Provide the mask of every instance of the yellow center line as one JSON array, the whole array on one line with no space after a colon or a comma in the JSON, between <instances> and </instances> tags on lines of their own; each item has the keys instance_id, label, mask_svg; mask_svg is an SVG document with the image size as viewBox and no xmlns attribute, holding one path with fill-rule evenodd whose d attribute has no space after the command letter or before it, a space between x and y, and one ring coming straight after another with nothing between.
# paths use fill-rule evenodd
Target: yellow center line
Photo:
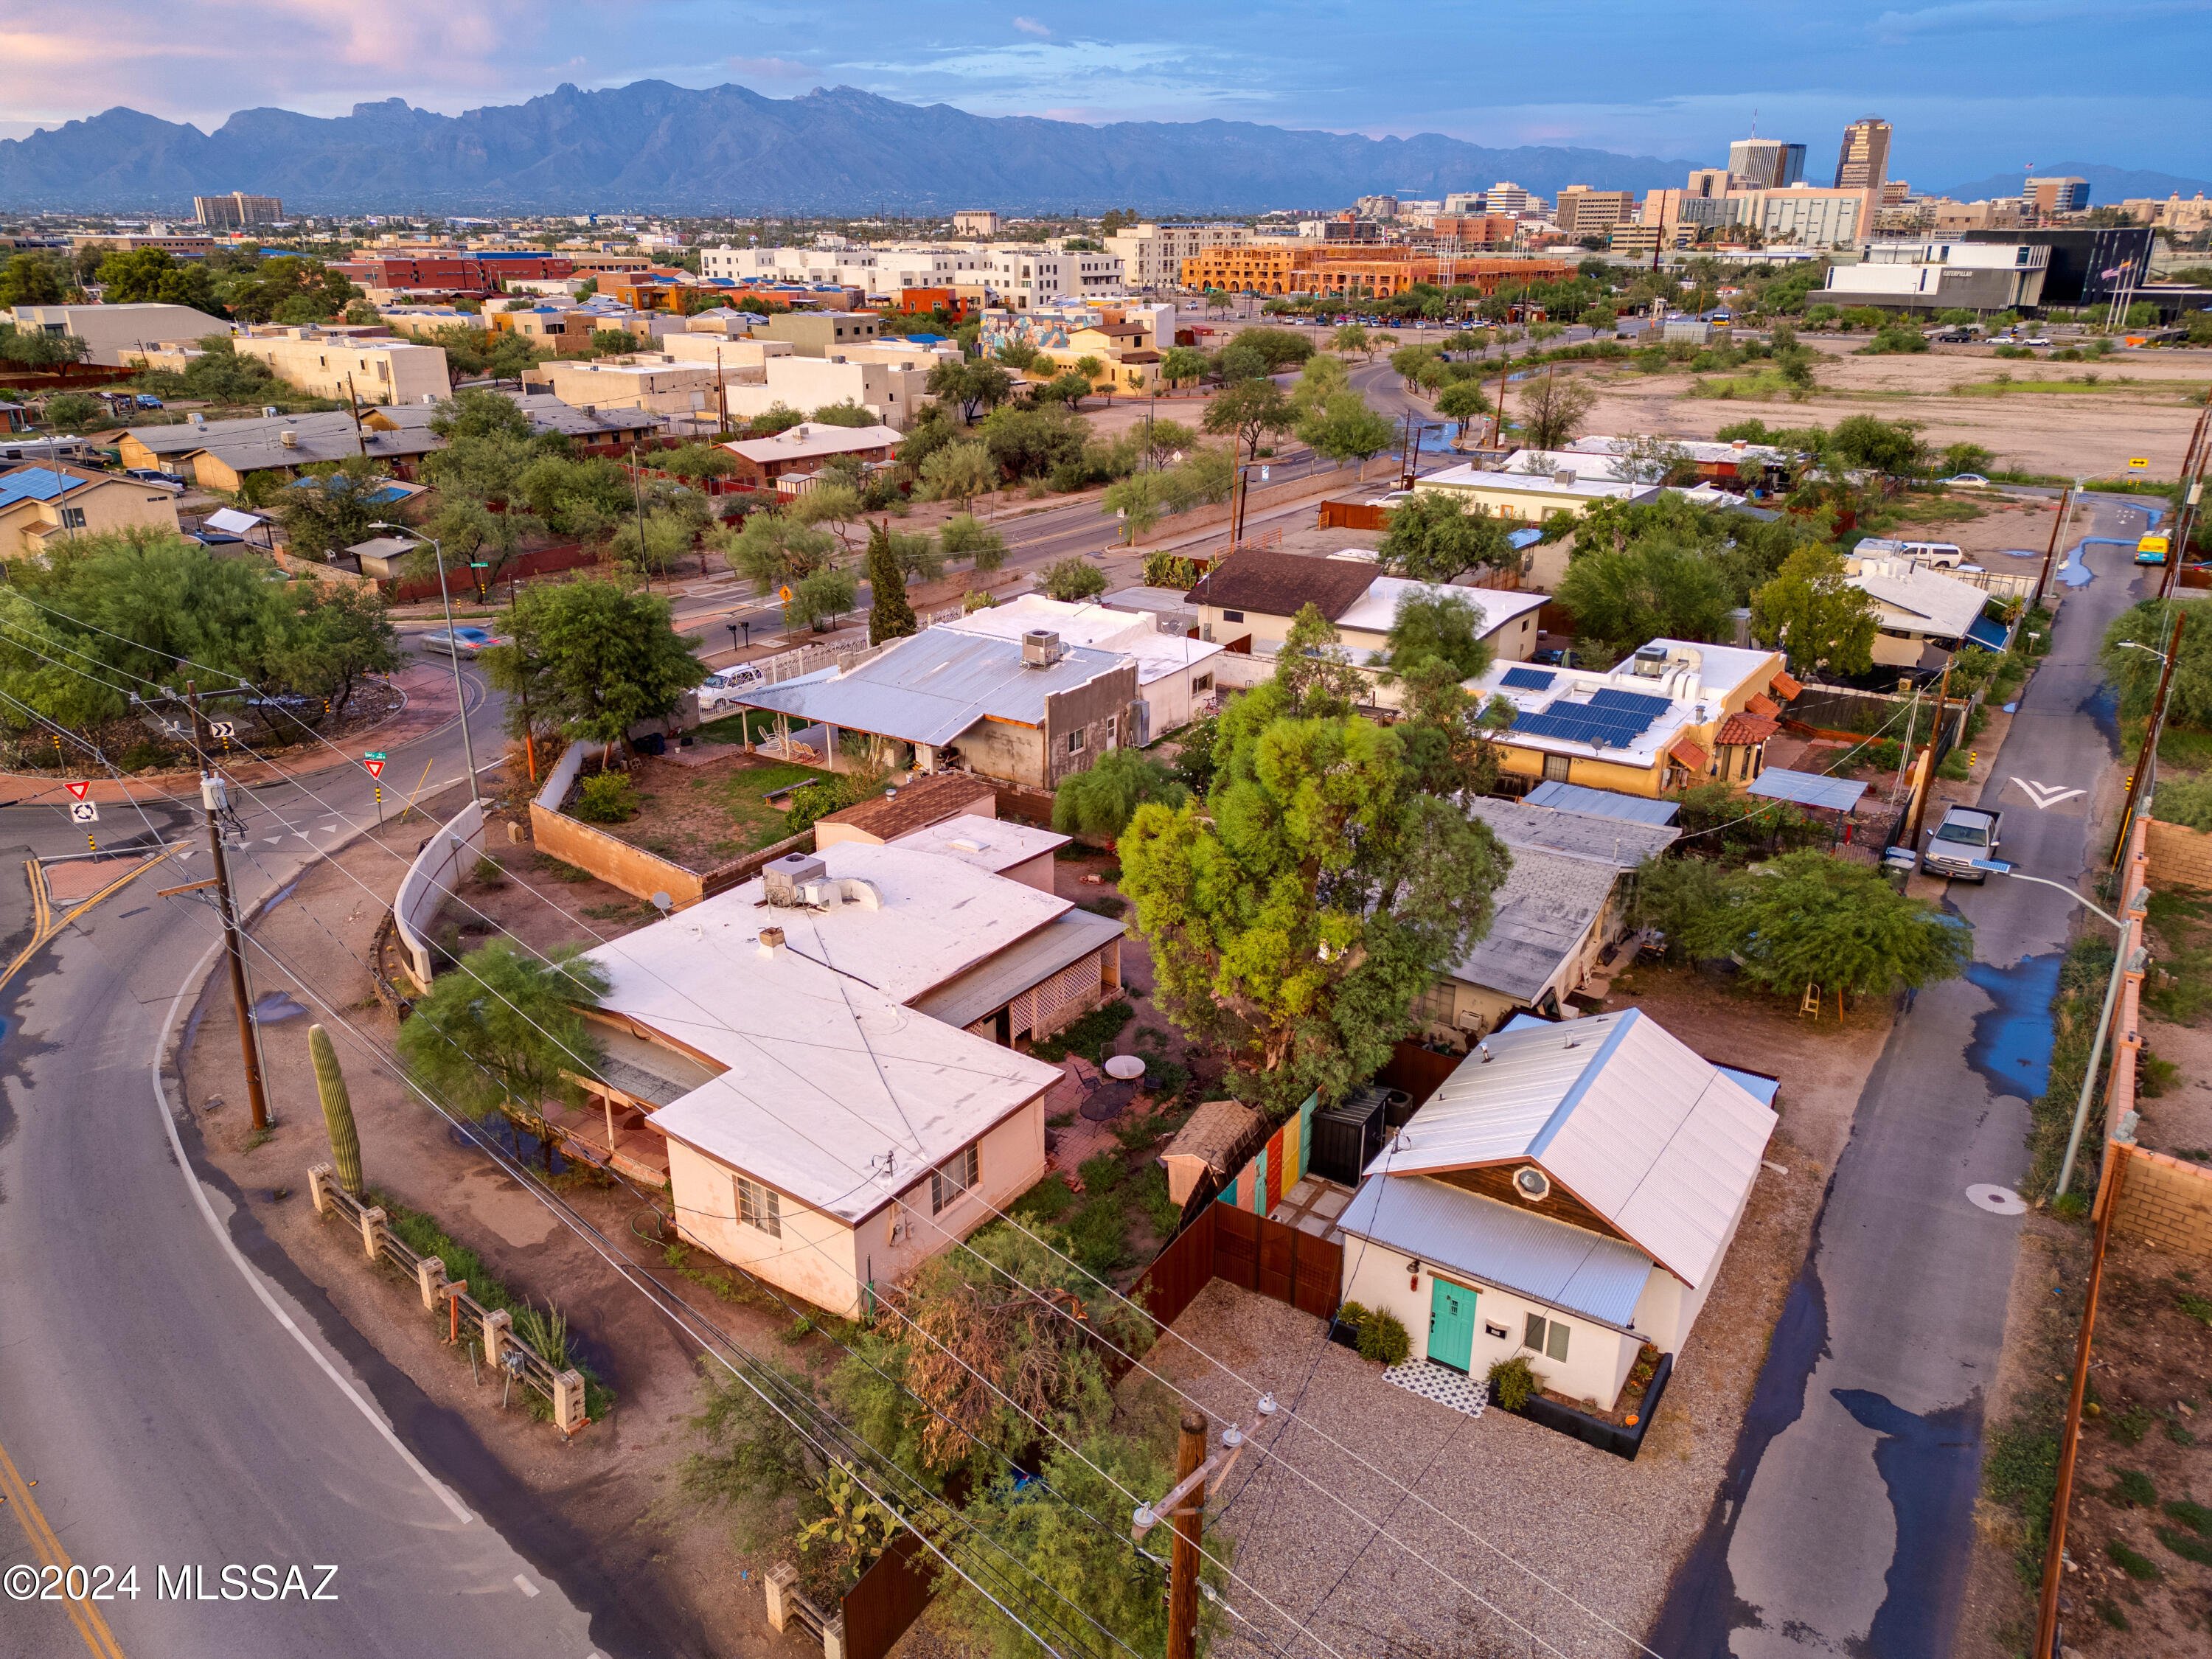
<instances>
[{"instance_id":1,"label":"yellow center line","mask_svg":"<svg viewBox=\"0 0 2212 1659\"><path fill-rule=\"evenodd\" d=\"M34 928L33 939L0 973L0 988L4 988L27 963L33 956L75 919L167 859L172 848L143 861L57 918L53 912L41 866L35 860L27 861L25 867L33 901Z\"/></svg>"},{"instance_id":2,"label":"yellow center line","mask_svg":"<svg viewBox=\"0 0 2212 1659\"><path fill-rule=\"evenodd\" d=\"M30 1487L10 1459L4 1446L0 1446L0 1493L21 1525L32 1548L44 1567L58 1569L62 1576L61 1586L69 1615L94 1659L124 1659L123 1651L96 1605L88 1599L67 1597L66 1589L72 1562L33 1498ZM42 1573L40 1590L46 1587Z\"/></svg>"}]
</instances>

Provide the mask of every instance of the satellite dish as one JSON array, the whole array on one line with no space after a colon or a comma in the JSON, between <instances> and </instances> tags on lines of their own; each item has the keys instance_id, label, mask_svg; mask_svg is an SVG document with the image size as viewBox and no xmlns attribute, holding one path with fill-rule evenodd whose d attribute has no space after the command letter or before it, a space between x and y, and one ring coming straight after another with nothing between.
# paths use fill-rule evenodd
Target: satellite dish
<instances>
[{"instance_id":1,"label":"satellite dish","mask_svg":"<svg viewBox=\"0 0 2212 1659\"><path fill-rule=\"evenodd\" d=\"M657 891L650 896L650 902L665 916L671 913L672 907L672 897L667 891Z\"/></svg>"}]
</instances>

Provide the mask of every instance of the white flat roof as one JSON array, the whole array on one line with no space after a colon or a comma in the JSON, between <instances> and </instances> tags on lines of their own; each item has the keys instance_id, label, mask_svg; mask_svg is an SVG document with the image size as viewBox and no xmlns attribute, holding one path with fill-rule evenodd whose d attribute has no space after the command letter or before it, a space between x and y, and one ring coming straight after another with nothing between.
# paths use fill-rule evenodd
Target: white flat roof
<instances>
[{"instance_id":1,"label":"white flat roof","mask_svg":"<svg viewBox=\"0 0 2212 1659\"><path fill-rule=\"evenodd\" d=\"M1029 630L1043 629L1057 633L1064 644L1115 653L1136 661L1139 685L1152 684L1220 653L1225 647L1213 642L1159 632L1155 617L1091 602L1057 602L1042 594L1030 593L996 606L981 609L939 626L958 632L1018 641Z\"/></svg>"},{"instance_id":2,"label":"white flat roof","mask_svg":"<svg viewBox=\"0 0 2212 1659\"><path fill-rule=\"evenodd\" d=\"M1048 854L1073 841L1071 836L1012 821L964 813L892 840L887 844L948 857L995 874L1042 855Z\"/></svg>"},{"instance_id":3,"label":"white flat roof","mask_svg":"<svg viewBox=\"0 0 2212 1659\"><path fill-rule=\"evenodd\" d=\"M1338 628L1385 635L1393 624L1399 604L1407 592L1436 592L1461 598L1482 612L1486 636L1548 602L1549 594L1424 583L1403 578L1377 576L1362 598L1335 620ZM1346 553L1329 556L1345 559Z\"/></svg>"},{"instance_id":4,"label":"white flat roof","mask_svg":"<svg viewBox=\"0 0 2212 1659\"><path fill-rule=\"evenodd\" d=\"M1668 675L1656 678L1635 674L1632 654L1610 671L1547 667L1504 659L1464 685L1482 703L1497 695L1530 715L1571 713L1601 688L1667 699L1667 706L1626 744L1602 745L1516 726L1496 734L1499 741L1551 752L1600 757L1649 767L1685 728L1720 719L1723 703L1747 681L1769 678L1784 669L1777 653L1662 639L1647 643L1668 649ZM1694 688L1680 671L1693 659L1698 664Z\"/></svg>"},{"instance_id":5,"label":"white flat roof","mask_svg":"<svg viewBox=\"0 0 2212 1659\"><path fill-rule=\"evenodd\" d=\"M1611 499L1641 501L1656 495L1655 486L1582 478L1563 484L1552 478L1481 468L1471 464L1463 464L1418 477L1415 489L1490 489L1577 500Z\"/></svg>"}]
</instances>

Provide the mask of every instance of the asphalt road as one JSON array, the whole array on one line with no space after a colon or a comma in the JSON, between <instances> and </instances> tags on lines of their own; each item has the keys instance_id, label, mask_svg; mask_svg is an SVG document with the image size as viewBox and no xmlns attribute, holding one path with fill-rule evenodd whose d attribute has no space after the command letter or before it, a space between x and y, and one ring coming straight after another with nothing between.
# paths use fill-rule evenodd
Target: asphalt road
<instances>
[{"instance_id":1,"label":"asphalt road","mask_svg":"<svg viewBox=\"0 0 2212 1659\"><path fill-rule=\"evenodd\" d=\"M2020 1222L1969 1203L1968 1186L2014 1187L2024 1173L2027 1098L2041 1092L2051 1042L2047 1011L2075 908L2062 892L1993 877L1985 887L1952 884L1949 898L1974 931L1976 961L1967 977L1927 988L1903 1012L1858 1103L1850 1142L1833 1171L1808 1261L1790 1290L1723 1488L1697 1550L1677 1577L1651 1643L1670 1659L1801 1659L1808 1652L1936 1659L1953 1650L1972 1540L1984 1443L1984 1408L2002 1340ZM2090 793L2117 755L2114 726L2095 656L2106 624L2136 599L2140 580L2124 548L2088 548L2089 583L2071 591L2057 622L2053 649L2033 679L1997 757L1984 803L2002 807L2002 856L2027 873L2071 884L2109 850L2087 842L2088 793L2038 811L2012 778ZM2142 514L2103 499L2075 535L2139 534Z\"/></svg>"},{"instance_id":2,"label":"asphalt road","mask_svg":"<svg viewBox=\"0 0 2212 1659\"><path fill-rule=\"evenodd\" d=\"M489 1654L541 1658L669 1651L622 1613L619 1589L595 1582L588 1547L527 1504L463 1418L435 1407L367 1344L265 1238L225 1181L198 1164L198 1127L159 1078L158 1057L190 1012L216 934L212 914L191 899L159 900L153 890L209 872L198 812L152 808L155 831L193 843L79 920L34 956L0 1000L0 1443L30 1490L0 1508L0 1568L37 1562L32 1504L76 1565L136 1571L136 1597L119 1594L75 1626L64 1604L0 1601L0 1659L52 1659L79 1650L173 1659ZM244 905L264 898L343 830L339 814L374 818L366 776L342 771L240 804L252 855L234 861ZM51 809L0 810L0 840L48 856L82 849L80 836ZM461 775L458 725L393 754L395 771L411 775L428 757L439 781ZM0 922L20 949L30 915L18 850L0 863ZM483 754L497 752L492 711L480 708L472 724ZM102 824L120 840L137 815L110 805ZM252 1570L266 1565L277 1600L255 1600ZM224 1569L246 1568L242 1599L225 1599ZM161 1592L174 1588L190 1567L190 1600Z\"/></svg>"}]
</instances>

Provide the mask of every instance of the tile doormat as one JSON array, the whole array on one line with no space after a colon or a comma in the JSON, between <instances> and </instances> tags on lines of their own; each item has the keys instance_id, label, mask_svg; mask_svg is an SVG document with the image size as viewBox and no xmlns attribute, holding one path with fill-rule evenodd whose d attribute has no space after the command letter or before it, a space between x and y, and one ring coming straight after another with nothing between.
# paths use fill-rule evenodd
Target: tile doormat
<instances>
[{"instance_id":1,"label":"tile doormat","mask_svg":"<svg viewBox=\"0 0 2212 1659\"><path fill-rule=\"evenodd\" d=\"M1474 1417L1480 1417L1488 1404L1488 1381L1471 1378L1449 1368L1425 1359L1410 1360L1385 1370L1385 1380L1425 1399Z\"/></svg>"}]
</instances>

